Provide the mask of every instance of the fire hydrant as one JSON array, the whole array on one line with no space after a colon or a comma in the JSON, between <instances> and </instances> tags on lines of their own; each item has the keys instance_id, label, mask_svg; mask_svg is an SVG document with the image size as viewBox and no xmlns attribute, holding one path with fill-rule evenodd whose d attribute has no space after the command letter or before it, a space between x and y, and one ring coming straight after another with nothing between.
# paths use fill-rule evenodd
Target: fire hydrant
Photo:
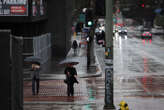
<instances>
[{"instance_id":1,"label":"fire hydrant","mask_svg":"<svg viewBox=\"0 0 164 110\"><path fill-rule=\"evenodd\" d=\"M120 109L118 110L129 110L128 104L124 101L121 101L119 105L120 107Z\"/></svg>"}]
</instances>

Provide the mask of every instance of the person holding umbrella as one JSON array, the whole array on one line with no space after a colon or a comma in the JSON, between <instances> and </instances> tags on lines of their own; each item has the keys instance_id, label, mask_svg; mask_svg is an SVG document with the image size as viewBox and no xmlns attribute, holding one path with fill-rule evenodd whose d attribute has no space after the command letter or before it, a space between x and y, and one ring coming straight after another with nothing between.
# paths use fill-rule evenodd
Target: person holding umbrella
<instances>
[{"instance_id":1,"label":"person holding umbrella","mask_svg":"<svg viewBox=\"0 0 164 110\"><path fill-rule=\"evenodd\" d=\"M37 94L37 96L39 92L40 80L40 63L38 62L33 62L32 65L32 71L33 71L31 75L32 77L32 94L35 95Z\"/></svg>"},{"instance_id":2,"label":"person holding umbrella","mask_svg":"<svg viewBox=\"0 0 164 110\"><path fill-rule=\"evenodd\" d=\"M74 83L79 83L77 80L77 72L75 67L73 67L73 64L69 63L68 63L66 68L65 68L64 72L66 76L66 80L63 81L67 84L67 95L69 96L71 96L69 95L74 96Z\"/></svg>"},{"instance_id":3,"label":"person holding umbrella","mask_svg":"<svg viewBox=\"0 0 164 110\"><path fill-rule=\"evenodd\" d=\"M30 57L26 57L24 60L24 61L29 63L32 64L32 75L31 73L32 81L32 93L33 95L37 94L37 96L39 92L40 80L40 69L41 71L40 65L42 61L40 57L36 56L28 56Z\"/></svg>"}]
</instances>

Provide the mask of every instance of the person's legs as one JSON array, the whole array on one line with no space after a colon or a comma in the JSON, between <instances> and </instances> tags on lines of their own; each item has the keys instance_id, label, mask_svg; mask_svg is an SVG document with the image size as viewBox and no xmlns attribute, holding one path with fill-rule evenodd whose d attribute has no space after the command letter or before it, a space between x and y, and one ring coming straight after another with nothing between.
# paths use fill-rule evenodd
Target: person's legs
<instances>
[{"instance_id":1,"label":"person's legs","mask_svg":"<svg viewBox=\"0 0 164 110\"><path fill-rule=\"evenodd\" d=\"M70 90L71 96L74 96L74 83L70 84Z\"/></svg>"},{"instance_id":2,"label":"person's legs","mask_svg":"<svg viewBox=\"0 0 164 110\"><path fill-rule=\"evenodd\" d=\"M70 85L71 84L67 83L67 95L70 96Z\"/></svg>"},{"instance_id":3,"label":"person's legs","mask_svg":"<svg viewBox=\"0 0 164 110\"><path fill-rule=\"evenodd\" d=\"M32 78L32 94L35 95L35 78Z\"/></svg>"},{"instance_id":4,"label":"person's legs","mask_svg":"<svg viewBox=\"0 0 164 110\"><path fill-rule=\"evenodd\" d=\"M74 47L74 57L76 54L76 49Z\"/></svg>"},{"instance_id":5,"label":"person's legs","mask_svg":"<svg viewBox=\"0 0 164 110\"><path fill-rule=\"evenodd\" d=\"M77 47L75 50L75 55L77 55Z\"/></svg>"},{"instance_id":6,"label":"person's legs","mask_svg":"<svg viewBox=\"0 0 164 110\"><path fill-rule=\"evenodd\" d=\"M36 79L36 84L37 82L36 86L37 84L37 95L39 92L40 80L38 79Z\"/></svg>"}]
</instances>

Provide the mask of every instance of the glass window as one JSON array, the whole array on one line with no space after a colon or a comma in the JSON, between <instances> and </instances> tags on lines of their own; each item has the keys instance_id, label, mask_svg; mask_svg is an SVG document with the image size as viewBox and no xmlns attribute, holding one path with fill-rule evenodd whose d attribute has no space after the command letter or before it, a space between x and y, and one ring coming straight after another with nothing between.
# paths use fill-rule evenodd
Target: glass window
<instances>
[{"instance_id":1,"label":"glass window","mask_svg":"<svg viewBox=\"0 0 164 110\"><path fill-rule=\"evenodd\" d=\"M32 16L41 16L46 14L46 0L33 0L32 3Z\"/></svg>"}]
</instances>

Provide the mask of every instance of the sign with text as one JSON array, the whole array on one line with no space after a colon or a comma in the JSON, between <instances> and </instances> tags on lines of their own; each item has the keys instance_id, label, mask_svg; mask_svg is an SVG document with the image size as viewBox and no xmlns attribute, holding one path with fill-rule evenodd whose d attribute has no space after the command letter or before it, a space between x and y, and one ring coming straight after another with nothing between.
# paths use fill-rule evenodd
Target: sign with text
<instances>
[{"instance_id":1,"label":"sign with text","mask_svg":"<svg viewBox=\"0 0 164 110\"><path fill-rule=\"evenodd\" d=\"M28 16L28 0L0 0L0 16Z\"/></svg>"}]
</instances>

